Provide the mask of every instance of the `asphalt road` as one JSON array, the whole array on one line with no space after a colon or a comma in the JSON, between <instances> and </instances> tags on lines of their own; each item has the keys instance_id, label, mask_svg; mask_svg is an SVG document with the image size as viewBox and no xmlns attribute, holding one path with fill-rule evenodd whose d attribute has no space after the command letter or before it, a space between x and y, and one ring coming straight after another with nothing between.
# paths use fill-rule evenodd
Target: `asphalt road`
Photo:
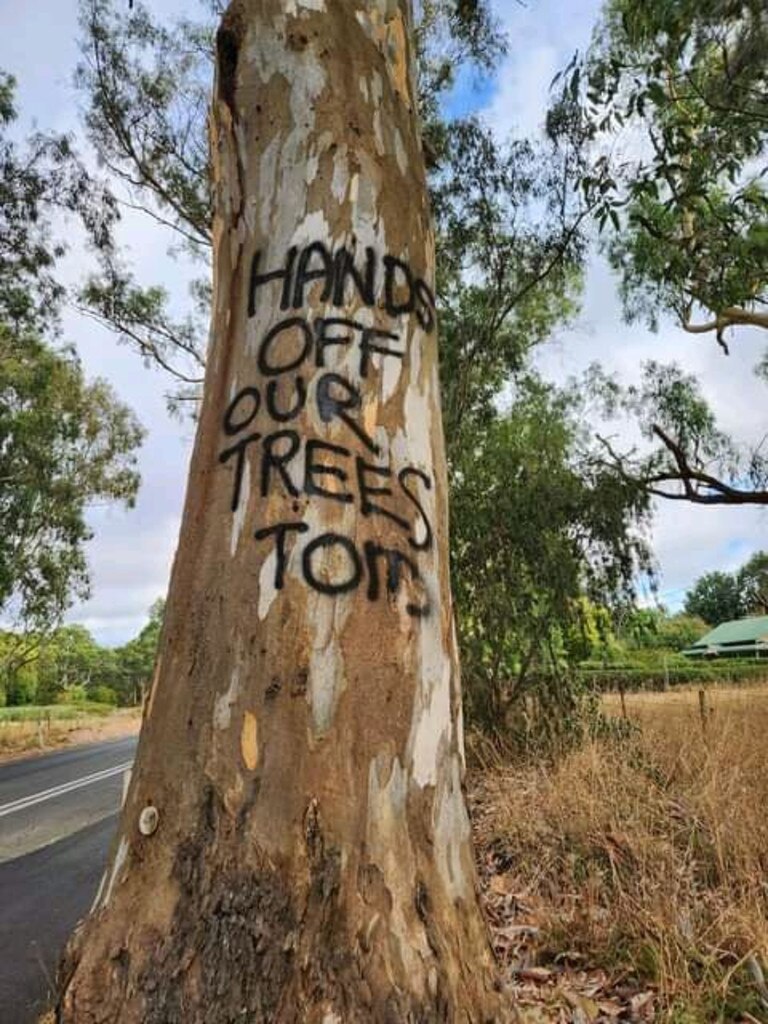
<instances>
[{"instance_id":1,"label":"asphalt road","mask_svg":"<svg viewBox=\"0 0 768 1024\"><path fill-rule=\"evenodd\" d=\"M0 1024L33 1024L47 1004L54 985L56 966L62 946L76 923L90 908L104 866L107 850L116 825L124 772L133 759L137 739L129 738L0 765Z\"/></svg>"}]
</instances>

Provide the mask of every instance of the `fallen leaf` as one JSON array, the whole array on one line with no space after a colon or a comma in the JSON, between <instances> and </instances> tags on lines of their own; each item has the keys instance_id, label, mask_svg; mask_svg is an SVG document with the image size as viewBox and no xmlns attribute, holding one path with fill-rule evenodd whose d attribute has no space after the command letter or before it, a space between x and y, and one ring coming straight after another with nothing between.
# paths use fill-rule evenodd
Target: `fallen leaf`
<instances>
[{"instance_id":1,"label":"fallen leaf","mask_svg":"<svg viewBox=\"0 0 768 1024\"><path fill-rule=\"evenodd\" d=\"M631 1019L636 1020L650 1019L649 1014L653 1013L655 993L651 990L635 995L630 999L629 1004Z\"/></svg>"},{"instance_id":2,"label":"fallen leaf","mask_svg":"<svg viewBox=\"0 0 768 1024\"><path fill-rule=\"evenodd\" d=\"M553 976L553 972L547 968L541 967L528 967L520 970L516 972L516 976L522 980L527 981L532 981L538 984L542 984L548 982Z\"/></svg>"},{"instance_id":3,"label":"fallen leaf","mask_svg":"<svg viewBox=\"0 0 768 1024\"><path fill-rule=\"evenodd\" d=\"M599 1015L599 1006L595 1001L580 993L569 990L563 990L563 996L571 1006L579 1011L586 1019L590 1024L596 1021Z\"/></svg>"}]
</instances>

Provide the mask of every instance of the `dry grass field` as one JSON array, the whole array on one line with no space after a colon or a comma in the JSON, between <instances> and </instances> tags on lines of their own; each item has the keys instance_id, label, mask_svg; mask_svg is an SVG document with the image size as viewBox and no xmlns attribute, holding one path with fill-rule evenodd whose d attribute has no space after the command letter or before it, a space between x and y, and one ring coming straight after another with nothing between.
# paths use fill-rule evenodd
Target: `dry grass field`
<instances>
[{"instance_id":1,"label":"dry grass field","mask_svg":"<svg viewBox=\"0 0 768 1024\"><path fill-rule=\"evenodd\" d=\"M0 715L0 761L26 752L46 750L66 745L106 740L138 732L141 721L141 712L136 709L121 709L97 714L84 712L58 717L41 713L18 720Z\"/></svg>"},{"instance_id":2,"label":"dry grass field","mask_svg":"<svg viewBox=\"0 0 768 1024\"><path fill-rule=\"evenodd\" d=\"M768 741L768 685L708 689L703 717L697 689L627 695L623 707L618 694L604 697L605 714L628 723L550 764L512 763L478 741L473 741L469 791L485 909L506 982L527 1024L610 1024L617 1022L682 1024L768 1024Z\"/></svg>"},{"instance_id":3,"label":"dry grass field","mask_svg":"<svg viewBox=\"0 0 768 1024\"><path fill-rule=\"evenodd\" d=\"M487 753L472 775L470 790L484 893L498 953L507 966L512 986L534 1020L583 1022L629 1020L693 1024L768 1021L768 988L763 973L768 963L768 687L708 688L706 713L702 716L697 690L626 695L625 707L630 734L590 743L550 766L510 765ZM604 698L605 713L622 717L620 697Z\"/></svg>"}]
</instances>

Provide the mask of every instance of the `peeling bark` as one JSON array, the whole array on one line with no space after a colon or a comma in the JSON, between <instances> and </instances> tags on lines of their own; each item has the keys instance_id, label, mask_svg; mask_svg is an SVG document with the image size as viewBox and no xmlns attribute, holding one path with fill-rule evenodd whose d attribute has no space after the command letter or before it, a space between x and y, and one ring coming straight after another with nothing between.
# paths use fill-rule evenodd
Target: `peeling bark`
<instances>
[{"instance_id":1,"label":"peeling bark","mask_svg":"<svg viewBox=\"0 0 768 1024\"><path fill-rule=\"evenodd\" d=\"M218 74L211 123L216 204L214 311L205 391L159 658L127 801L96 906L71 941L63 962L58 1019L63 1024L216 1024L237 1021L309 1024L505 1021L480 910L464 799L460 695L448 576L445 466L438 394L433 239L415 109L407 0L233 0L218 36ZM156 808L151 835L142 834L138 820L146 806Z\"/></svg>"}]
</instances>

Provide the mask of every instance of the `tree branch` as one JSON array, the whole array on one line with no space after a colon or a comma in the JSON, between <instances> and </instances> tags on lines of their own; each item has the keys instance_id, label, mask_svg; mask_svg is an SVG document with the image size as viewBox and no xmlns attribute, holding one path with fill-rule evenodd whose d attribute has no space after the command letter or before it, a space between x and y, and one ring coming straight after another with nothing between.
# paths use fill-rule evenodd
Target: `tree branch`
<instances>
[{"instance_id":1,"label":"tree branch","mask_svg":"<svg viewBox=\"0 0 768 1024\"><path fill-rule=\"evenodd\" d=\"M689 320L682 322L683 329L692 334L708 333L714 331L721 331L730 326L754 326L768 330L768 313L761 313L744 309L745 308L730 306L717 313L712 321L693 325Z\"/></svg>"},{"instance_id":2,"label":"tree branch","mask_svg":"<svg viewBox=\"0 0 768 1024\"><path fill-rule=\"evenodd\" d=\"M596 439L606 450L610 458L610 463L625 481L643 486L651 495L669 500L682 501L704 505L768 505L768 489L749 490L734 486L702 470L691 467L684 449L658 425L653 425L652 432L662 443L674 460L676 471L669 470L653 474L643 473L641 469L633 473L627 466L627 458L616 452L606 438L596 434ZM683 491L669 491L660 485L678 483Z\"/></svg>"}]
</instances>

